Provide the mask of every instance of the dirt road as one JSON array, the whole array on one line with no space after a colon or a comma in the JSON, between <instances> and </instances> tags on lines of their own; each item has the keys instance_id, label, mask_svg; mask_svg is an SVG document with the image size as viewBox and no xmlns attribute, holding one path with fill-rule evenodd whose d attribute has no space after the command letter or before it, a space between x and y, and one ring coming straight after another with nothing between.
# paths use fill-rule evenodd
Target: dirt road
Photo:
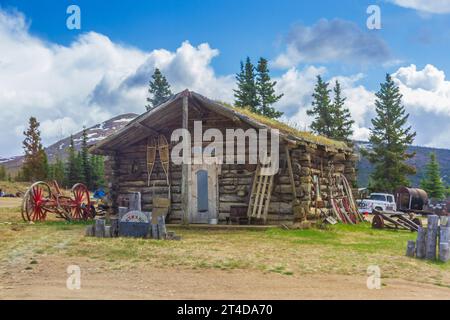
<instances>
[{"instance_id":1,"label":"dirt road","mask_svg":"<svg viewBox=\"0 0 450 320\"><path fill-rule=\"evenodd\" d=\"M204 270L195 270L179 268L149 269L140 264L131 270L104 270L102 263L75 258L67 259L47 257L33 264L31 270L3 270L0 281L0 299L450 299L450 289L427 284L414 283L396 279L383 279L381 290L367 290L366 277L362 275L354 276L329 275L291 276L247 270L243 271L235 270L227 271L210 269ZM67 266L76 262L81 266L81 290L70 290L66 288Z\"/></svg>"}]
</instances>

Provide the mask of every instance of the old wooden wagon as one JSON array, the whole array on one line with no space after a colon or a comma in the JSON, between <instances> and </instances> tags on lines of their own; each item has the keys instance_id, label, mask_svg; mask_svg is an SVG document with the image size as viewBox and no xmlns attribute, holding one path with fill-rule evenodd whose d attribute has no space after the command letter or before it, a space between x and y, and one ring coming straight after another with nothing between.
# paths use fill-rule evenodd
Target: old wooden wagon
<instances>
[{"instance_id":1,"label":"old wooden wagon","mask_svg":"<svg viewBox=\"0 0 450 320\"><path fill-rule=\"evenodd\" d=\"M352 185L356 179L355 164L358 158L346 144L296 130L287 125L252 113L245 109L232 107L211 100L197 93L185 90L154 109L141 115L119 131L92 147L90 152L107 156L105 163L111 198L114 208L120 206L127 194L134 191L142 193L142 210L152 211L154 199L168 198L170 207L167 220L172 223L261 223L270 224L291 223L311 218L325 217L332 214L332 198L335 205L345 196L345 184ZM261 164L239 163L209 163L175 164L168 156L178 142L171 142L173 131L182 128L188 129L192 137L192 154L209 152L214 155L217 150L208 150L212 141L194 141L194 124L197 120L202 122L202 135L209 129L217 129L225 136L230 129L279 131L279 170L273 174L263 174ZM247 160L253 150L247 142L245 146L245 155ZM224 141L223 150L227 149Z\"/></svg>"}]
</instances>

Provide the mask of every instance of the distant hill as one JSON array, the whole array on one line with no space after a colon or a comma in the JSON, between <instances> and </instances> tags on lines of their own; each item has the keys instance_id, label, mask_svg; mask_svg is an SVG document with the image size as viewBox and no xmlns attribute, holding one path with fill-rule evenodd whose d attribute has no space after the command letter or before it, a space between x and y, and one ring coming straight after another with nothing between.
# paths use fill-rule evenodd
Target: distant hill
<instances>
[{"instance_id":1,"label":"distant hill","mask_svg":"<svg viewBox=\"0 0 450 320\"><path fill-rule=\"evenodd\" d=\"M450 185L450 150L446 149L431 148L427 147L413 146L409 148L409 152L414 152L416 153L415 157L409 160L408 163L414 166L417 170L417 174L409 178L413 186L418 187L423 176L425 167L429 160L429 155L431 152L435 152L441 168L441 172L444 182L448 185ZM372 170L372 166L366 158L362 157L358 164L358 185L361 187L367 187L369 176ZM358 141L356 144L356 148L358 151L361 147L370 148L370 143Z\"/></svg>"},{"instance_id":2,"label":"distant hill","mask_svg":"<svg viewBox=\"0 0 450 320\"><path fill-rule=\"evenodd\" d=\"M122 128L132 120L137 117L137 114L131 113L121 115L117 116L87 129L88 145L91 145L102 140ZM70 144L70 137L67 137L45 148L49 161L52 162L58 157L62 159L67 159L67 149ZM15 175L20 168L23 162L24 156L15 156L17 157L3 158L0 157L0 165L3 165L10 174ZM83 130L73 135L75 147L77 150L81 150Z\"/></svg>"}]
</instances>

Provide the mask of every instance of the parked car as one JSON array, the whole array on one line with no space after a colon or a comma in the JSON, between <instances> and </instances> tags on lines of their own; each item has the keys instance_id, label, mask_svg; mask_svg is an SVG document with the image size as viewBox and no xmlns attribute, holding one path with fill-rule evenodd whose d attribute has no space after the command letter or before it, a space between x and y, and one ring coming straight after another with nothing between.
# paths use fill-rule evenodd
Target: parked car
<instances>
[{"instance_id":1,"label":"parked car","mask_svg":"<svg viewBox=\"0 0 450 320\"><path fill-rule=\"evenodd\" d=\"M385 193L371 193L368 199L359 200L358 202L359 212L363 214L369 213L370 215L374 209L381 211L385 211L387 210L392 211L396 211L397 207L395 201L394 195Z\"/></svg>"}]
</instances>

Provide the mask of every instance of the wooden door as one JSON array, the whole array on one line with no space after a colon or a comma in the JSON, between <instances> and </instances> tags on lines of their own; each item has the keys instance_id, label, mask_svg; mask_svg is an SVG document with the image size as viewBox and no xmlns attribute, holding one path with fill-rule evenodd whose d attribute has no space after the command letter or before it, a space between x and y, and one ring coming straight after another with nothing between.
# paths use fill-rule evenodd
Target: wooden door
<instances>
[{"instance_id":1,"label":"wooden door","mask_svg":"<svg viewBox=\"0 0 450 320\"><path fill-rule=\"evenodd\" d=\"M217 165L208 165L204 164L202 165L192 165L192 174L191 178L192 182L191 194L192 196L191 200L190 223L199 224L205 224L209 223L210 219L218 219L217 205L218 195L218 172Z\"/></svg>"}]
</instances>

